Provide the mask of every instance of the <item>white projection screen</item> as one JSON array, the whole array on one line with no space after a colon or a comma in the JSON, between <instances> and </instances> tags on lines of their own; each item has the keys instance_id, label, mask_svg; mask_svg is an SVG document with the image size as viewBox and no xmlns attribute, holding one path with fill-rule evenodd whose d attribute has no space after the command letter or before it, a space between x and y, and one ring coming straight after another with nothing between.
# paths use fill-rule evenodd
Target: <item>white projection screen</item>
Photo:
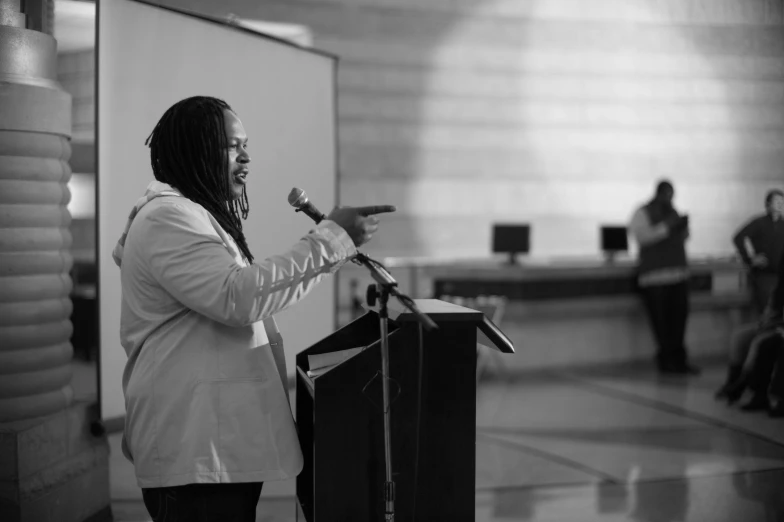
<instances>
[{"instance_id":1,"label":"white projection screen","mask_svg":"<svg viewBox=\"0 0 784 522\"><path fill-rule=\"evenodd\" d=\"M125 413L121 384L126 355L119 341L120 299L120 273L110 254L123 230L130 210L153 178L145 140L167 108L179 100L194 95L210 95L226 100L237 113L247 131L252 162L247 189L251 212L243 227L251 250L259 260L287 249L311 229L313 222L287 205L287 195L293 186L304 188L321 210L328 211L336 202L335 58L236 27L131 0L103 0L98 3L97 80L97 186L100 334L99 397L102 420L119 420ZM294 355L335 329L335 282L328 279L297 305L276 317L285 339L289 377L294 375Z\"/></svg>"}]
</instances>

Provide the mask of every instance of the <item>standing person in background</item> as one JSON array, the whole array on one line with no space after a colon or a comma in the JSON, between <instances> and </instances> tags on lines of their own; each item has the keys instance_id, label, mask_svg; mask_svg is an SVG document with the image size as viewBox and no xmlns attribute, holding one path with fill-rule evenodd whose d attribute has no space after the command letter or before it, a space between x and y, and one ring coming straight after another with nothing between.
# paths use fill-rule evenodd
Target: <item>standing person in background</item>
<instances>
[{"instance_id":1,"label":"standing person in background","mask_svg":"<svg viewBox=\"0 0 784 522\"><path fill-rule=\"evenodd\" d=\"M660 181L657 186L654 198L635 212L630 223L630 230L639 245L638 282L657 345L656 361L659 372L663 374L694 375L699 374L699 369L689 363L685 341L686 328L689 311L689 275L685 244L689 236L688 216L680 216L673 206L674 186L668 181Z\"/></svg>"},{"instance_id":2,"label":"standing person in background","mask_svg":"<svg viewBox=\"0 0 784 522\"><path fill-rule=\"evenodd\" d=\"M751 220L734 235L733 242L743 262L748 269L748 281L755 309L761 315L769 303L778 278L778 271L784 249L784 220L781 215L784 208L784 192L775 189L768 192L765 199L766 213ZM751 344L760 332L757 321L737 327L732 335L728 371L726 381L716 392L716 399L726 399L731 403L739 399L746 385L741 378L744 364ZM757 404L764 406L762 399L763 394L759 394L758 400L751 403L753 408ZM748 409L748 404L743 408Z\"/></svg>"},{"instance_id":3,"label":"standing person in background","mask_svg":"<svg viewBox=\"0 0 784 522\"><path fill-rule=\"evenodd\" d=\"M780 190L770 190L767 194L765 200L766 213L751 220L737 232L733 238L733 242L743 262L749 268L749 282L757 312L761 314L768 303L773 289L776 284L778 268L784 251L784 220L781 215L784 210L784 193Z\"/></svg>"}]
</instances>

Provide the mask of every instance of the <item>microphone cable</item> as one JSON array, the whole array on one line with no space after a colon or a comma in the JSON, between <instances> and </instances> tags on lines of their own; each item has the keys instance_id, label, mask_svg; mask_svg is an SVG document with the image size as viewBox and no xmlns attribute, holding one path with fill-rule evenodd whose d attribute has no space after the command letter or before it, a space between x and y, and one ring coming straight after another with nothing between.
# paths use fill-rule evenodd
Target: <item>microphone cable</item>
<instances>
[{"instance_id":1,"label":"microphone cable","mask_svg":"<svg viewBox=\"0 0 784 522\"><path fill-rule=\"evenodd\" d=\"M416 522L416 511L419 469L420 441L421 416L422 412L422 397L423 377L424 357L423 338L424 336L422 323L418 323L418 366L416 412L415 447L413 486L412 521Z\"/></svg>"},{"instance_id":2,"label":"microphone cable","mask_svg":"<svg viewBox=\"0 0 784 522\"><path fill-rule=\"evenodd\" d=\"M414 456L413 489L412 514L412 522L416 522L416 511L421 443L421 420L422 416L424 360L424 328L422 324L417 321L417 341L418 353L417 376L416 409ZM406 295L397 295L398 300L408 307L415 307L416 303L413 299ZM388 271L384 265L378 261L365 255L365 259L378 268Z\"/></svg>"}]
</instances>

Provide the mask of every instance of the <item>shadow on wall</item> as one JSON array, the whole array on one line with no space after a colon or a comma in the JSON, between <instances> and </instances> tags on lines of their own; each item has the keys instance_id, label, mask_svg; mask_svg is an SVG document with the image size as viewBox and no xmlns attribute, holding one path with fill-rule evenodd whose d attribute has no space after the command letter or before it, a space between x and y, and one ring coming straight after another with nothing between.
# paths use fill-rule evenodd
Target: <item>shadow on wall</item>
<instances>
[{"instance_id":1,"label":"shadow on wall","mask_svg":"<svg viewBox=\"0 0 784 522\"><path fill-rule=\"evenodd\" d=\"M534 255L596 255L599 223L626 223L635 207L650 197L654 183L664 176L676 181L679 205L692 214L695 231L690 247L694 254L729 254L729 235L747 215L758 211L760 198L775 179L775 166L781 157L782 114L776 108L781 89L781 57L779 28L748 25L781 20L777 14L725 10L731 1L716 3L714 12L687 9L679 13L678 6L698 3L604 2L614 9L557 10L564 2L544 0L517 7L507 2L482 2L461 13L430 10L404 24L399 11L371 27L375 38L359 52L346 43L322 39L343 53L341 111L344 202L391 198L402 207L374 248L386 255L487 255L492 221L532 221Z\"/></svg>"},{"instance_id":2,"label":"shadow on wall","mask_svg":"<svg viewBox=\"0 0 784 522\"><path fill-rule=\"evenodd\" d=\"M343 204L394 202L401 210L384 218L384 230L367 250L378 256L483 256L489 253L491 224L495 221L525 221L533 223L532 247L534 255L597 255L599 223L625 223L637 205L648 199L658 178L672 178L678 189L678 204L693 216L692 253L730 253L729 234L747 215L758 211L765 191L772 183L782 158L781 61L784 54L781 2L770 0L664 0L606 0L588 7L567 0L485 1L448 5L441 2L311 3L190 0L166 0L166 4L210 14L302 24L312 28L316 46L339 55L340 196Z\"/></svg>"},{"instance_id":3,"label":"shadow on wall","mask_svg":"<svg viewBox=\"0 0 784 522\"><path fill-rule=\"evenodd\" d=\"M410 239L398 237L413 254L487 255L492 221L531 222L533 255L557 256L598 254L598 226L603 223L626 223L635 207L649 198L658 178L672 178L679 190L677 204L691 214L695 232L690 246L693 254L721 254L731 252L730 235L739 222L760 209L761 197L770 185L780 183L774 173L782 155L782 113L776 109L781 93L782 40L780 14L744 12L725 10L732 1L718 2L713 11L685 10L679 14L674 2L609 2L580 9L555 0L513 4L501 1L476 2L470 12L452 16L430 51L421 76L419 125L388 138L401 140L406 146L394 152L399 162L412 168L403 199L411 205ZM779 20L778 28L747 25L763 19Z\"/></svg>"}]
</instances>

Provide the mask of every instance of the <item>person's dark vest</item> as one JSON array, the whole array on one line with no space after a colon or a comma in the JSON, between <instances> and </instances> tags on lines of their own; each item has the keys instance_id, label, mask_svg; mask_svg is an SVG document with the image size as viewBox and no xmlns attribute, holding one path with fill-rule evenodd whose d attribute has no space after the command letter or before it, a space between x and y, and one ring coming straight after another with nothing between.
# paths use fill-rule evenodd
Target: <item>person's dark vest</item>
<instances>
[{"instance_id":1,"label":"person's dark vest","mask_svg":"<svg viewBox=\"0 0 784 522\"><path fill-rule=\"evenodd\" d=\"M687 261L685 247L685 241L683 233L674 233L655 243L640 247L639 264L638 270L640 275L662 269L687 267ZM656 226L671 216L679 216L673 207L665 208L654 201L643 207L652 226Z\"/></svg>"}]
</instances>

